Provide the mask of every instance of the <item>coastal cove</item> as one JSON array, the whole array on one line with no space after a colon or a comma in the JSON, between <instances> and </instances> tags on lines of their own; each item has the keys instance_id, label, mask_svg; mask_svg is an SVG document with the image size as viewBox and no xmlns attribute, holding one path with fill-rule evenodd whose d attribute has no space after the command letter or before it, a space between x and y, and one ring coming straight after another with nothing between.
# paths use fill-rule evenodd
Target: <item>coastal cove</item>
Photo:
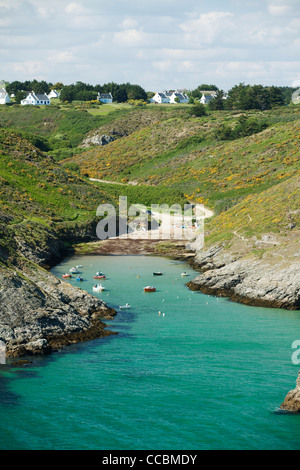
<instances>
[{"instance_id":1,"label":"coastal cove","mask_svg":"<svg viewBox=\"0 0 300 470\"><path fill-rule=\"evenodd\" d=\"M280 405L294 381L299 366L292 363L292 342L297 339L300 318L299 312L248 306L188 289L185 284L199 274L185 261L149 255L99 255L92 254L68 257L50 270L59 280L72 266L81 265L80 271L83 281L77 283L76 276L63 282L79 287L101 299L117 312L114 317L105 321L108 329L116 334L66 347L49 356L31 358L30 365L1 368L1 401L0 447L4 449L104 449L134 450L161 449L273 449L300 450L299 416L279 412ZM107 280L96 281L92 278L98 270L107 274ZM100 293L93 293L94 282L100 282L107 288ZM158 289L153 293L144 293L143 287L152 284ZM118 308L128 302L132 308L125 310ZM162 271L162 276L152 276L154 271ZM185 271L189 276L180 276Z\"/></svg>"}]
</instances>

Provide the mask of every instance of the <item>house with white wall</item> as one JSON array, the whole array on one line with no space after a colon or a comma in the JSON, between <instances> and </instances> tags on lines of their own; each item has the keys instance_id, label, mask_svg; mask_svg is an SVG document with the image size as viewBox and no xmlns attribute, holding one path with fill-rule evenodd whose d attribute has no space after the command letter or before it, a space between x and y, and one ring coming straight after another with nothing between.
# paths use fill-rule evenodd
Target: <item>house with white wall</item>
<instances>
[{"instance_id":1,"label":"house with white wall","mask_svg":"<svg viewBox=\"0 0 300 470\"><path fill-rule=\"evenodd\" d=\"M172 91L170 98L170 103L188 103L189 101L189 99L187 95L183 93L181 93L177 91L173 92Z\"/></svg>"},{"instance_id":2,"label":"house with white wall","mask_svg":"<svg viewBox=\"0 0 300 470\"><path fill-rule=\"evenodd\" d=\"M28 93L25 99L21 100L21 105L50 105L50 101L49 97L45 94L37 94L33 91Z\"/></svg>"},{"instance_id":3,"label":"house with white wall","mask_svg":"<svg viewBox=\"0 0 300 470\"><path fill-rule=\"evenodd\" d=\"M97 100L105 104L111 103L113 102L113 98L111 93L101 93L99 92L97 96Z\"/></svg>"},{"instance_id":4,"label":"house with white wall","mask_svg":"<svg viewBox=\"0 0 300 470\"><path fill-rule=\"evenodd\" d=\"M55 90L51 90L49 94L47 95L49 99L54 98L59 98L60 93Z\"/></svg>"},{"instance_id":5,"label":"house with white wall","mask_svg":"<svg viewBox=\"0 0 300 470\"><path fill-rule=\"evenodd\" d=\"M154 96L150 99L150 102L152 102L160 104L165 103L169 103L169 97L165 94L167 93L157 92L156 92Z\"/></svg>"},{"instance_id":6,"label":"house with white wall","mask_svg":"<svg viewBox=\"0 0 300 470\"><path fill-rule=\"evenodd\" d=\"M165 91L163 92L157 92L150 100L150 102L159 103L159 104L168 103L188 103L189 99L187 95L178 91Z\"/></svg>"},{"instance_id":7,"label":"house with white wall","mask_svg":"<svg viewBox=\"0 0 300 470\"><path fill-rule=\"evenodd\" d=\"M10 99L9 95L6 91L5 88L0 88L0 104L6 104L10 103Z\"/></svg>"},{"instance_id":8,"label":"house with white wall","mask_svg":"<svg viewBox=\"0 0 300 470\"><path fill-rule=\"evenodd\" d=\"M212 100L214 99L214 96L210 94L202 94L201 99L200 97L200 102L203 104L207 104Z\"/></svg>"}]
</instances>

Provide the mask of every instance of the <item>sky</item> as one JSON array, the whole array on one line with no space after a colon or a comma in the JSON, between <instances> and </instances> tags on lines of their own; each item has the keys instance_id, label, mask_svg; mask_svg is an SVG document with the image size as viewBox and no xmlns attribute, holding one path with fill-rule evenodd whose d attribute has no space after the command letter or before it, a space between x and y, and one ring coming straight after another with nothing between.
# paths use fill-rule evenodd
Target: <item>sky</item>
<instances>
[{"instance_id":1,"label":"sky","mask_svg":"<svg viewBox=\"0 0 300 470\"><path fill-rule=\"evenodd\" d=\"M10 81L43 80L53 83L61 82L66 85L80 81L94 85L112 82L137 84L152 92L184 88L192 90L204 83L213 84L225 91L240 83L300 87L300 0L72 0L0 0L0 80Z\"/></svg>"}]
</instances>

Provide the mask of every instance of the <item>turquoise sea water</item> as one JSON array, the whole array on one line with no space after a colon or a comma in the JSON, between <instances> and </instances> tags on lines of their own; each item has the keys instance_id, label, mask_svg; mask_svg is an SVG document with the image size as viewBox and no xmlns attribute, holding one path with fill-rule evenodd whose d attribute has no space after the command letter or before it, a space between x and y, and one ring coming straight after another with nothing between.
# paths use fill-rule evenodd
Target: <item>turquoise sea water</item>
<instances>
[{"instance_id":1,"label":"turquoise sea water","mask_svg":"<svg viewBox=\"0 0 300 470\"><path fill-rule=\"evenodd\" d=\"M147 450L278 449L300 450L300 416L278 413L278 408L289 390L294 388L299 366L292 364L292 342L300 338L300 312L242 306L225 299L208 296L188 290L184 284L196 274L187 264L163 258L139 256L85 256L66 260L51 271L60 278L73 265L82 265L81 274L85 280L79 286L92 293L93 276L100 269L109 277L101 283L108 289L97 295L118 311L116 318L107 322L108 328L119 334L73 346L48 357L35 359L30 365L19 367L0 366L0 449L69 450ZM143 286L154 284L158 290L154 293L143 293ZM128 311L120 310L119 306L128 302L132 307ZM153 271L162 271L164 276L153 276ZM188 271L190 277L181 277L182 271ZM68 282L77 284L74 278Z\"/></svg>"}]
</instances>

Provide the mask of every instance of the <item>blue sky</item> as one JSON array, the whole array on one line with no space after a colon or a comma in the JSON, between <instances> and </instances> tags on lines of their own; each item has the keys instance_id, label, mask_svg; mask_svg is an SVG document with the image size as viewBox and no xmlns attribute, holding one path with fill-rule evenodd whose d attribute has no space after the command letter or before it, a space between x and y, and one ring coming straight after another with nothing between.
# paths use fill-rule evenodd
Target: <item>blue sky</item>
<instances>
[{"instance_id":1,"label":"blue sky","mask_svg":"<svg viewBox=\"0 0 300 470\"><path fill-rule=\"evenodd\" d=\"M101 84L109 82L139 84L149 92L177 88L193 89L203 83L215 84L226 91L236 84L241 83L286 86L300 86L300 0L292 0L127 0L0 0L0 78L7 81L36 79L69 84L78 81L94 84Z\"/></svg>"}]
</instances>

